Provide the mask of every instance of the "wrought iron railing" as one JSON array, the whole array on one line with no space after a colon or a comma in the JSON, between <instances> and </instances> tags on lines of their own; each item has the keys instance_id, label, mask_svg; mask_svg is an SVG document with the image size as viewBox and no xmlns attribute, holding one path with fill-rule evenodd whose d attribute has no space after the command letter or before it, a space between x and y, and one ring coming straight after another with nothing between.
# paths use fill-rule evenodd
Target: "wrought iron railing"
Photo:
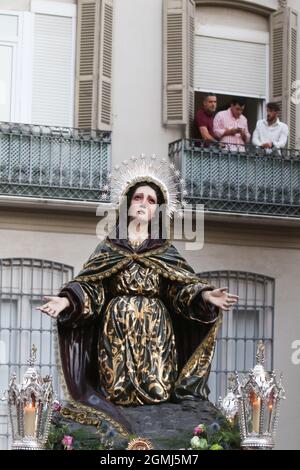
<instances>
[{"instance_id":1,"label":"wrought iron railing","mask_svg":"<svg viewBox=\"0 0 300 470\"><path fill-rule=\"evenodd\" d=\"M187 139L173 142L169 146L169 157L181 171L185 180L188 193L188 203L204 204L205 210L211 211L291 217L300 218L300 150L264 150L255 148L251 145L241 146L234 151L232 144L230 148Z\"/></svg>"},{"instance_id":2,"label":"wrought iron railing","mask_svg":"<svg viewBox=\"0 0 300 470\"><path fill-rule=\"evenodd\" d=\"M105 185L110 168L111 150L111 134L107 132L56 127L8 123L0 122L0 195L20 196L53 199L96 201L101 200L103 186Z\"/></svg>"}]
</instances>

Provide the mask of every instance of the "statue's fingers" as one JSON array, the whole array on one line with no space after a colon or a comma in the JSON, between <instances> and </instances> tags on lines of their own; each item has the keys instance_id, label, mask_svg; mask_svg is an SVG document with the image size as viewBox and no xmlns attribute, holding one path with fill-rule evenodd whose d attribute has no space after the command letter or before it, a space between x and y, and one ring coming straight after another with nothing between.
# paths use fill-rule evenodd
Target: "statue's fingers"
<instances>
[{"instance_id":1,"label":"statue's fingers","mask_svg":"<svg viewBox=\"0 0 300 470\"><path fill-rule=\"evenodd\" d=\"M53 298L53 296L43 296L42 299L48 301L52 300Z\"/></svg>"},{"instance_id":2,"label":"statue's fingers","mask_svg":"<svg viewBox=\"0 0 300 470\"><path fill-rule=\"evenodd\" d=\"M46 309L42 307L37 308L42 312L48 315L49 315L49 311Z\"/></svg>"},{"instance_id":3,"label":"statue's fingers","mask_svg":"<svg viewBox=\"0 0 300 470\"><path fill-rule=\"evenodd\" d=\"M42 305L35 308L40 310L43 309L45 309L47 306L47 304L44 304Z\"/></svg>"}]
</instances>

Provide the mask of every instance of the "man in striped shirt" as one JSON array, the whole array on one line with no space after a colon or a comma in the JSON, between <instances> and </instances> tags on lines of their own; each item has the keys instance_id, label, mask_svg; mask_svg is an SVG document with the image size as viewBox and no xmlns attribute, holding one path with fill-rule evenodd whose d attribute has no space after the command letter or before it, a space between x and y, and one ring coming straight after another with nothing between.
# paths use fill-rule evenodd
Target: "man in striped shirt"
<instances>
[{"instance_id":1,"label":"man in striped shirt","mask_svg":"<svg viewBox=\"0 0 300 470\"><path fill-rule=\"evenodd\" d=\"M234 97L231 102L231 107L224 111L217 113L214 120L214 135L219 139L222 144L228 144L224 146L231 151L245 151L245 147L244 144L250 142L251 136L249 132L247 119L243 114L245 107L245 99L241 97Z\"/></svg>"}]
</instances>

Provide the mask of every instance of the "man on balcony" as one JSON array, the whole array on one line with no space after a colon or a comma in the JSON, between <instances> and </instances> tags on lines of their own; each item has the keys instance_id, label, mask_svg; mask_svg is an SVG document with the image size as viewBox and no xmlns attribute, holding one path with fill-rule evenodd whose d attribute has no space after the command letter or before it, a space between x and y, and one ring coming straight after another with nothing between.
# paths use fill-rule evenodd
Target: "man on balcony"
<instances>
[{"instance_id":1,"label":"man on balcony","mask_svg":"<svg viewBox=\"0 0 300 470\"><path fill-rule=\"evenodd\" d=\"M218 142L214 134L213 127L213 122L217 107L217 96L213 93L209 93L204 96L203 103L203 107L199 109L196 115L196 125L200 135L201 141L205 141L205 148L211 143Z\"/></svg>"},{"instance_id":2,"label":"man on balcony","mask_svg":"<svg viewBox=\"0 0 300 470\"><path fill-rule=\"evenodd\" d=\"M214 134L227 149L234 152L239 151L245 152L245 143L249 143L251 138L248 128L248 123L247 119L243 114L245 107L245 99L241 97L234 97L231 102L231 107L224 111L219 112L215 117L213 128Z\"/></svg>"},{"instance_id":3,"label":"man on balcony","mask_svg":"<svg viewBox=\"0 0 300 470\"><path fill-rule=\"evenodd\" d=\"M257 147L264 149L265 154L281 154L281 150L286 146L288 138L289 131L288 127L285 123L281 122L279 118L280 108L278 103L274 102L267 103L267 119L263 119L258 121L253 136L252 143Z\"/></svg>"}]
</instances>

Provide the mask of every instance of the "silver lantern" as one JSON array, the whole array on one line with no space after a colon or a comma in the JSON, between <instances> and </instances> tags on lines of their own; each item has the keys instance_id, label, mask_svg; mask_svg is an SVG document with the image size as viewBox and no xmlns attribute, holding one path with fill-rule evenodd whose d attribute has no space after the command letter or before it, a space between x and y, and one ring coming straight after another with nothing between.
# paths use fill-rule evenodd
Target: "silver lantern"
<instances>
[{"instance_id":1,"label":"silver lantern","mask_svg":"<svg viewBox=\"0 0 300 470\"><path fill-rule=\"evenodd\" d=\"M231 374L228 379L228 388L229 390L226 396L222 399L221 397L219 398L217 407L225 417L231 424L233 423L238 413L238 400L236 395L234 391L234 384L235 378L233 374Z\"/></svg>"},{"instance_id":2,"label":"silver lantern","mask_svg":"<svg viewBox=\"0 0 300 470\"><path fill-rule=\"evenodd\" d=\"M281 375L278 382L275 372L269 373L264 369L265 349L264 345L261 340L258 346L256 358L257 362L255 366L250 372L248 377L244 377L241 382L236 372L236 387L235 392L238 403L238 409L242 448L253 449L272 449L274 446L274 442L279 415L280 401L285 398L285 393L281 383Z\"/></svg>"},{"instance_id":3,"label":"silver lantern","mask_svg":"<svg viewBox=\"0 0 300 470\"><path fill-rule=\"evenodd\" d=\"M54 401L55 397L54 395L51 376L41 377L34 365L36 361L36 348L33 344L30 357L28 362L29 366L25 373L21 384L16 384L16 374L12 375L9 383L9 387L5 394L5 398L8 403L8 410L12 435L12 449L35 450L42 450L45 446L48 436Z\"/></svg>"}]
</instances>

